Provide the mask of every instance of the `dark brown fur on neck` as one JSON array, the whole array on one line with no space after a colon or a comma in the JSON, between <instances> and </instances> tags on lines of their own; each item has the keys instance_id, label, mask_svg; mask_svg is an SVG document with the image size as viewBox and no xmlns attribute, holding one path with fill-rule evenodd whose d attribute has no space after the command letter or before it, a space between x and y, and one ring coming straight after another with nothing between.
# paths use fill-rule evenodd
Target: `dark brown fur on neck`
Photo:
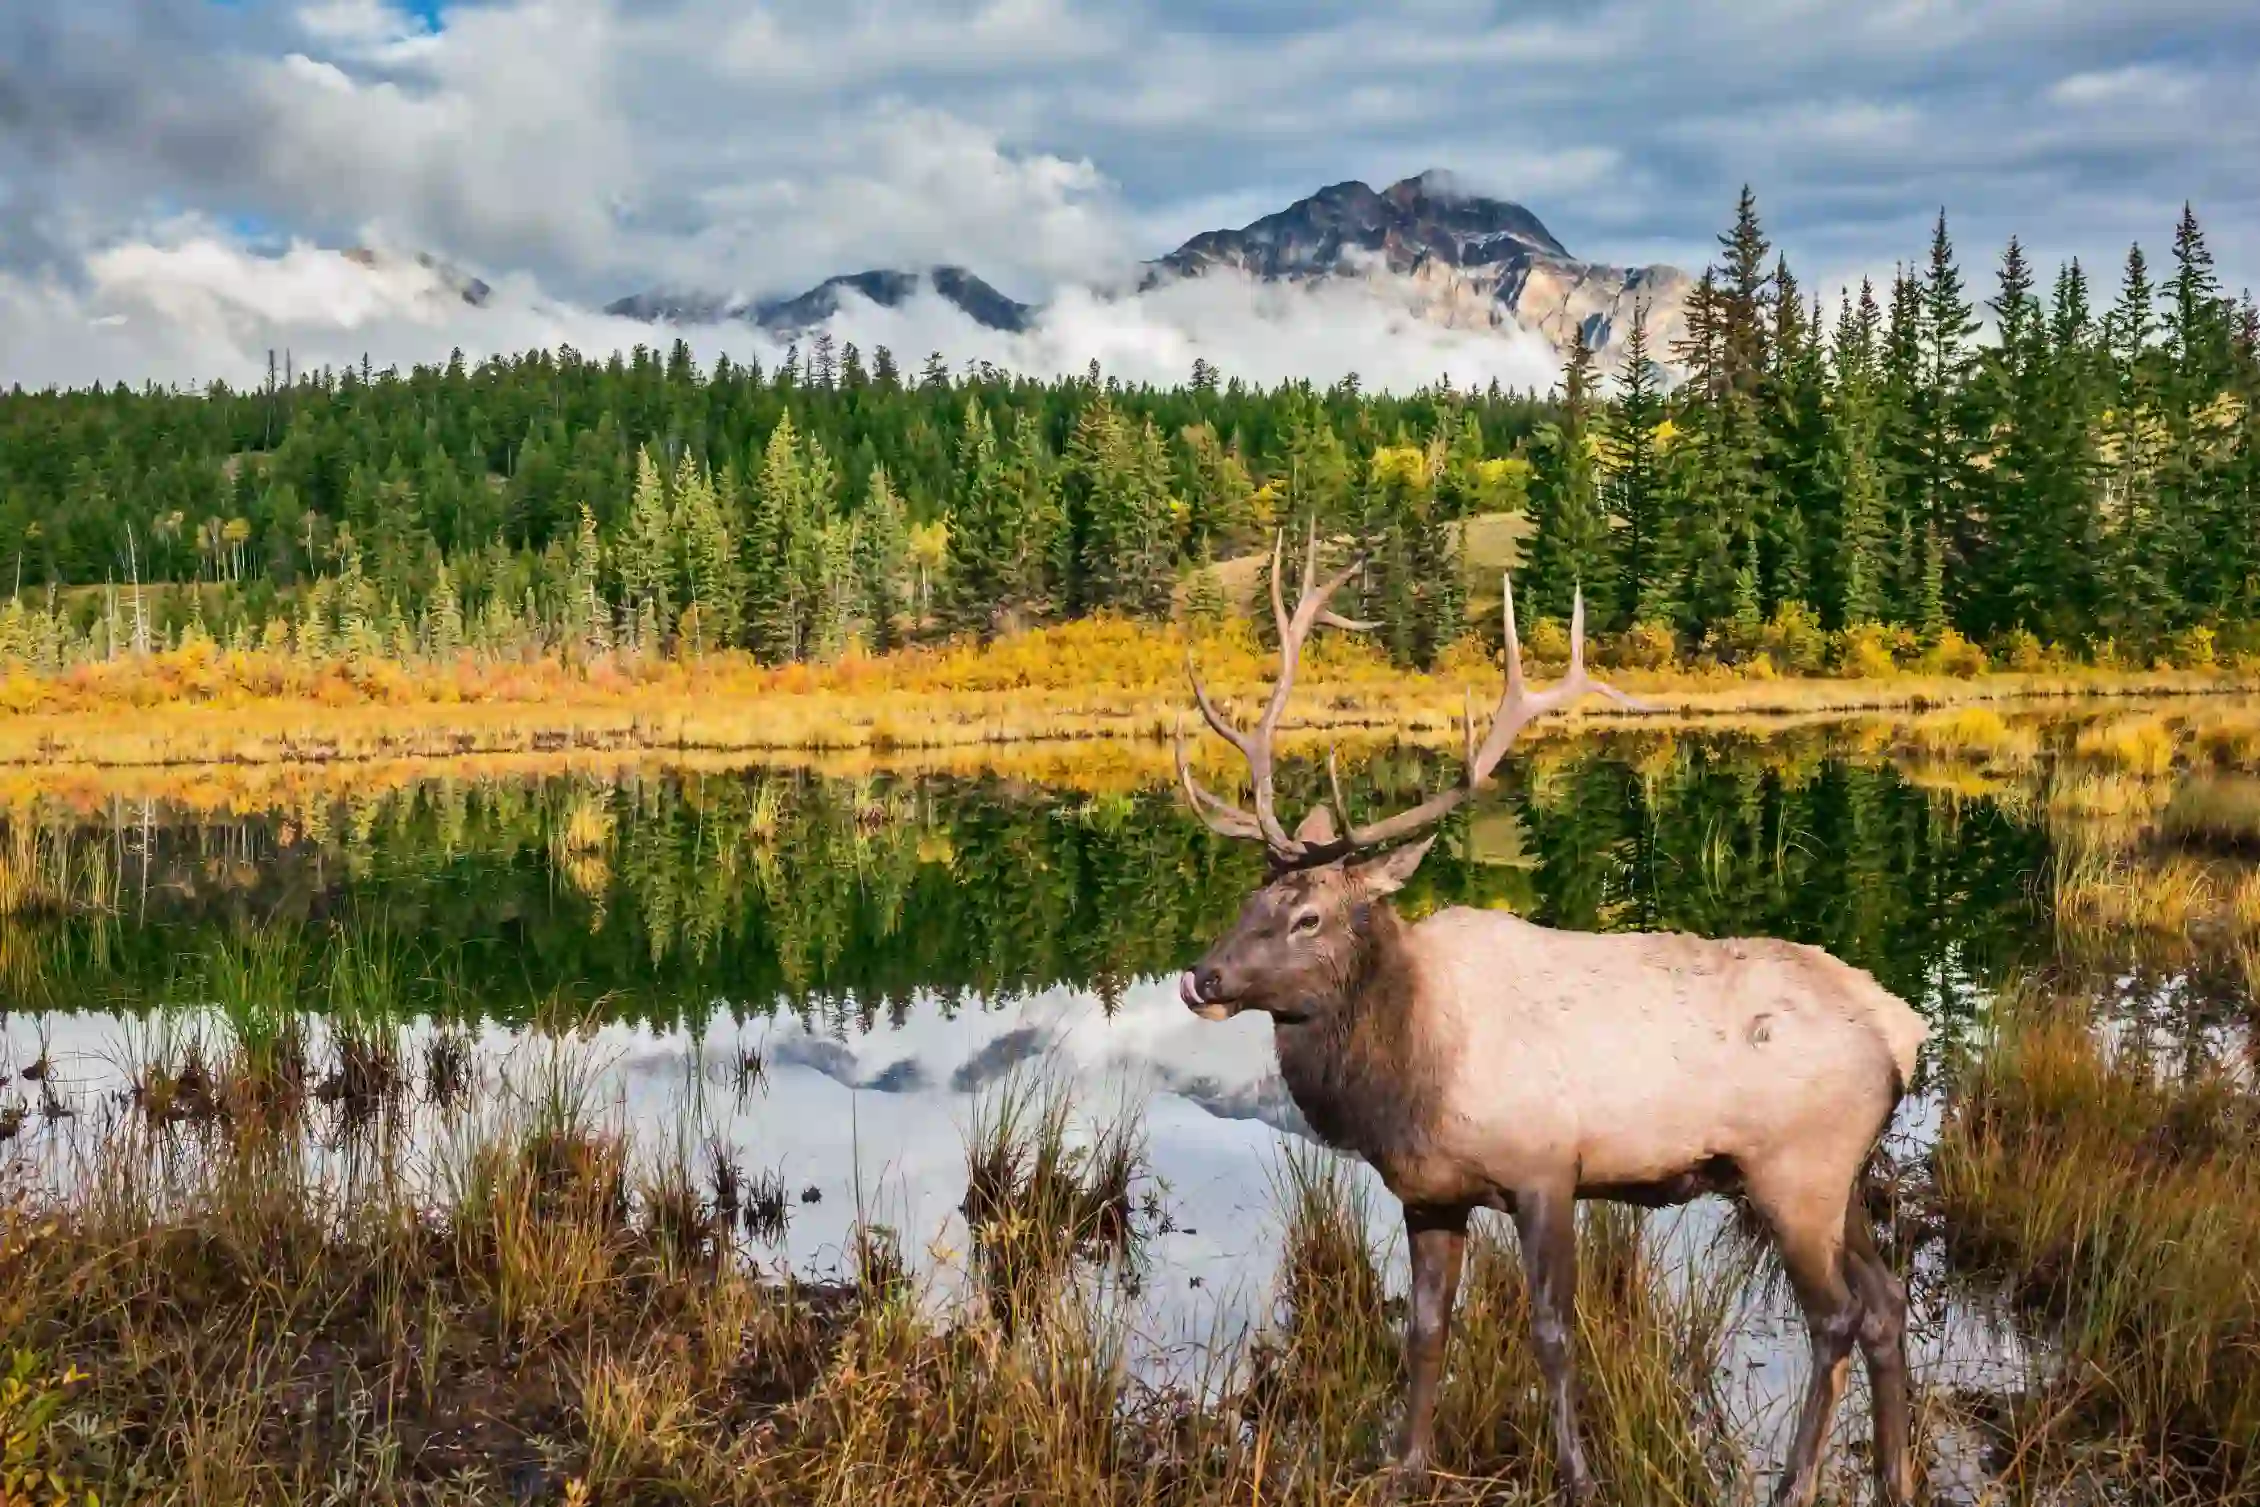
<instances>
[{"instance_id":1,"label":"dark brown fur on neck","mask_svg":"<svg viewBox=\"0 0 2260 1507\"><path fill-rule=\"evenodd\" d=\"M1388 1178L1392 1165L1424 1159L1433 1140L1440 1097L1433 1057L1422 1037L1418 1015L1418 981L1406 943L1407 927L1386 902L1360 899L1352 929L1356 944L1331 998L1312 1000L1303 1011L1275 1013L1276 1049L1282 1078L1309 1126L1326 1144L1363 1156Z\"/></svg>"}]
</instances>

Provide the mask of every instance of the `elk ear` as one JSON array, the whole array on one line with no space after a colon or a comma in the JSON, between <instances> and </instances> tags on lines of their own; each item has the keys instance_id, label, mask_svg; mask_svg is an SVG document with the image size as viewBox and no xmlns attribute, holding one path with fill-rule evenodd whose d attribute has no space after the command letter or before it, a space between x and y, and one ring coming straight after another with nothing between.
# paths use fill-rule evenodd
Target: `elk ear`
<instances>
[{"instance_id":1,"label":"elk ear","mask_svg":"<svg viewBox=\"0 0 2260 1507\"><path fill-rule=\"evenodd\" d=\"M1324 804L1312 808L1299 825L1294 834L1298 841L1309 844L1318 845L1330 844L1337 839L1337 830L1329 809Z\"/></svg>"},{"instance_id":2,"label":"elk ear","mask_svg":"<svg viewBox=\"0 0 2260 1507\"><path fill-rule=\"evenodd\" d=\"M1396 892L1411 878L1435 840L1432 834L1416 842L1404 845L1378 857L1349 866L1347 872L1350 880L1369 896L1383 896Z\"/></svg>"}]
</instances>

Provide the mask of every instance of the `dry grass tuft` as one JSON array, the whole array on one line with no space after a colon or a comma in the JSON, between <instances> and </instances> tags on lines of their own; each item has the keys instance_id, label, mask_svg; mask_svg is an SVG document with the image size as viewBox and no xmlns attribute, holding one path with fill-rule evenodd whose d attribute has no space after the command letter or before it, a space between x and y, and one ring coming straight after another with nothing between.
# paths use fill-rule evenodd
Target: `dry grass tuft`
<instances>
[{"instance_id":1,"label":"dry grass tuft","mask_svg":"<svg viewBox=\"0 0 2260 1507\"><path fill-rule=\"evenodd\" d=\"M2068 1468L2063 1457L2116 1458L2147 1500L2179 1489L2206 1501L2260 1501L2260 1159L2260 1103L2248 1078L2225 1064L2171 1072L2130 1037L2108 1047L2077 1004L2014 997L1998 1006L1992 1034L1961 1084L1936 1154L1936 1175L1950 1252L1962 1268L1997 1277L2023 1309L2041 1316L2061 1352L2049 1394L2020 1421L2015 1488Z\"/></svg>"},{"instance_id":2,"label":"dry grass tuft","mask_svg":"<svg viewBox=\"0 0 2260 1507\"><path fill-rule=\"evenodd\" d=\"M2084 729L2075 737L2074 754L2083 760L2139 775L2159 776L2172 770L2177 752L2176 738L2164 719L2152 714L2109 719Z\"/></svg>"}]
</instances>

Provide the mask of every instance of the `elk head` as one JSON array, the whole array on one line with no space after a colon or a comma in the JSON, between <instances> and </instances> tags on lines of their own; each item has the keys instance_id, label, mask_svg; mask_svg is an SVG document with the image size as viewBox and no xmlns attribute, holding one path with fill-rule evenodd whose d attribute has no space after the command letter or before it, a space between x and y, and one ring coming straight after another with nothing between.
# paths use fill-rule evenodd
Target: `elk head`
<instances>
[{"instance_id":1,"label":"elk head","mask_svg":"<svg viewBox=\"0 0 2260 1507\"><path fill-rule=\"evenodd\" d=\"M1198 709L1209 727L1243 754L1252 774L1252 812L1203 788L1192 773L1181 728L1175 743L1182 792L1205 824L1221 835L1264 843L1270 859L1270 878L1245 901L1236 922L1180 980L1180 999L1203 1019L1223 1020L1251 1007L1287 1021L1302 1018L1343 998L1375 922L1375 906L1409 880L1434 839L1429 830L1485 784L1526 725L1593 692L1631 706L1632 699L1587 675L1584 663L1582 594L1572 609L1570 665L1564 679L1542 692L1530 692L1524 679L1509 579L1504 604L1506 688L1479 744L1471 701L1463 720L1465 759L1461 781L1406 811L1363 825L1351 823L1331 753L1328 762L1330 804L1317 805L1290 834L1277 815L1273 776L1273 744L1308 635L1320 623L1354 632L1374 626L1337 616L1326 604L1363 562L1359 557L1320 581L1315 526L1306 547L1297 607L1288 613L1281 590L1281 540L1275 540L1271 576L1272 605L1279 636L1280 669L1264 711L1252 732L1243 732L1217 709L1188 658L1188 673Z\"/></svg>"}]
</instances>

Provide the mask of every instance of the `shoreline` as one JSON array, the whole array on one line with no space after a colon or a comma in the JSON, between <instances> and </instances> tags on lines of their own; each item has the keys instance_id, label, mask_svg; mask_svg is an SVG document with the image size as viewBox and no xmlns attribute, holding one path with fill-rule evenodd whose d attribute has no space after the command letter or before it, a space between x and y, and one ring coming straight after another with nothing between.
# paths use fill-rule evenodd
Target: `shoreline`
<instances>
[{"instance_id":1,"label":"shoreline","mask_svg":"<svg viewBox=\"0 0 2260 1507\"><path fill-rule=\"evenodd\" d=\"M340 702L326 696L229 694L212 699L0 712L0 771L125 770L492 760L736 762L802 762L832 758L952 763L968 751L1110 748L1168 767L1170 738L1181 721L1203 763L1218 752L1180 686L1083 689L1039 686L973 690L781 688L695 667L632 685L542 680L465 699ZM1715 679L1628 673L1615 682L1649 704L1634 711L1594 700L1535 732L1540 739L1602 727L1668 731L1776 728L1886 716L1900 719L1960 706L2061 709L2069 704L2212 701L2260 693L2260 676L2247 672L2086 672L1950 677ZM1379 679L1361 674L1306 683L1281 731L1284 744L1311 743L1331 734L1361 741L1452 742L1471 694L1479 720L1487 713L1489 688L1429 674ZM1227 715L1250 716L1268 687L1261 679L1221 675L1213 684Z\"/></svg>"}]
</instances>

